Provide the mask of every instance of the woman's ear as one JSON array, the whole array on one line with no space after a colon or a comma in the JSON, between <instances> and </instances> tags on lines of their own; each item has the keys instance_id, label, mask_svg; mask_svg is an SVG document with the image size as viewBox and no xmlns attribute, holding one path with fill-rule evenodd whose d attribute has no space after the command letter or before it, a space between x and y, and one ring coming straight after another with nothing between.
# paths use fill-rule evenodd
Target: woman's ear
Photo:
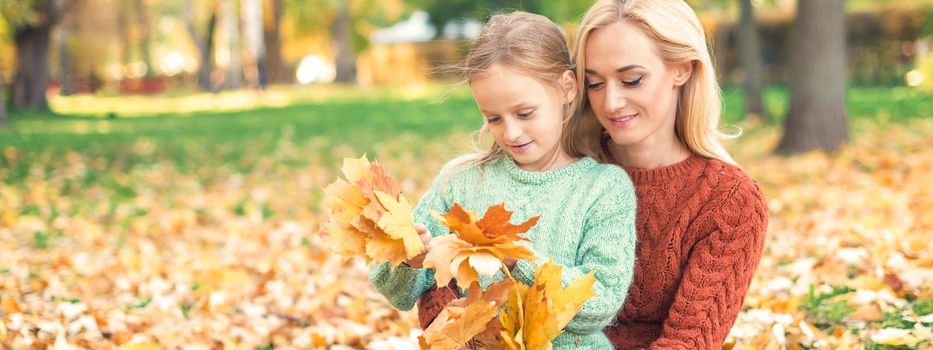
<instances>
[{"instance_id":1,"label":"woman's ear","mask_svg":"<svg viewBox=\"0 0 933 350\"><path fill-rule=\"evenodd\" d=\"M576 99L577 89L577 84L573 70L565 70L562 76L561 75L560 85L563 93L564 103L572 103Z\"/></svg>"},{"instance_id":2,"label":"woman's ear","mask_svg":"<svg viewBox=\"0 0 933 350\"><path fill-rule=\"evenodd\" d=\"M674 85L677 87L683 86L690 78L692 74L693 68L693 61L688 61L674 65Z\"/></svg>"}]
</instances>

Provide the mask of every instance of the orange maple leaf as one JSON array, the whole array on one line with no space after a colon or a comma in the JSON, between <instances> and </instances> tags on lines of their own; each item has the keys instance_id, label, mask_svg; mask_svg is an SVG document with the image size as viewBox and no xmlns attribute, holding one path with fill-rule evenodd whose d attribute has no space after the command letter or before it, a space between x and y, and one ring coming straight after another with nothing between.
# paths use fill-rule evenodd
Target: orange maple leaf
<instances>
[{"instance_id":1,"label":"orange maple leaf","mask_svg":"<svg viewBox=\"0 0 933 350\"><path fill-rule=\"evenodd\" d=\"M506 280L489 286L483 293L477 283L471 284L466 297L455 300L449 303L418 339L422 350L456 350L460 349L475 337L480 336L490 337L499 332L499 323L495 318L499 308L507 300L509 287L512 281Z\"/></svg>"},{"instance_id":2,"label":"orange maple leaf","mask_svg":"<svg viewBox=\"0 0 933 350\"><path fill-rule=\"evenodd\" d=\"M436 237L430 243L431 248L424 260L424 266L436 269L435 278L438 286L447 285L451 279L456 278L461 285L468 285L477 280L479 275L492 276L503 267L503 258L508 257L519 259L535 260L534 254L527 248L516 242L524 239L518 234L526 232L537 222L537 216L518 226L508 223L512 213L505 210L502 204L490 207L482 219L475 221L475 214L455 203L451 210L442 216L434 216L453 233Z\"/></svg>"}]
</instances>

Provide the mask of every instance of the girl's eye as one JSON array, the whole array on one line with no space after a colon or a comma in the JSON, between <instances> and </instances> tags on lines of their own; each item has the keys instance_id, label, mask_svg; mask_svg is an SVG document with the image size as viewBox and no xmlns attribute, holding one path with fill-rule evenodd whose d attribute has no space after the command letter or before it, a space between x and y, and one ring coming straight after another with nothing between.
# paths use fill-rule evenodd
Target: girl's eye
<instances>
[{"instance_id":1,"label":"girl's eye","mask_svg":"<svg viewBox=\"0 0 933 350\"><path fill-rule=\"evenodd\" d=\"M593 82L591 83L587 83L586 87L589 91L590 90L596 91L601 89L605 84L601 82Z\"/></svg>"},{"instance_id":2,"label":"girl's eye","mask_svg":"<svg viewBox=\"0 0 933 350\"><path fill-rule=\"evenodd\" d=\"M523 111L516 114L521 118L526 119L531 117L534 113L534 110L526 110L528 111Z\"/></svg>"},{"instance_id":3,"label":"girl's eye","mask_svg":"<svg viewBox=\"0 0 933 350\"><path fill-rule=\"evenodd\" d=\"M488 117L486 118L486 122L490 124L493 124L501 120L501 117L495 116L491 116L493 117Z\"/></svg>"},{"instance_id":4,"label":"girl's eye","mask_svg":"<svg viewBox=\"0 0 933 350\"><path fill-rule=\"evenodd\" d=\"M622 82L625 86L630 87L634 87L638 86L642 83L644 76L639 76L637 79L633 80L623 80Z\"/></svg>"}]
</instances>

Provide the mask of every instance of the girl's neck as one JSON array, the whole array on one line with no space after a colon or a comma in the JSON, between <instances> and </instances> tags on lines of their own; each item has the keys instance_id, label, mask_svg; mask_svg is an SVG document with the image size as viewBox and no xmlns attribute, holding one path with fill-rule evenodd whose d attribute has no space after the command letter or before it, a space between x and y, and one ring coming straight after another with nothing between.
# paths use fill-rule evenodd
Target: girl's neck
<instances>
[{"instance_id":1,"label":"girl's neck","mask_svg":"<svg viewBox=\"0 0 933 350\"><path fill-rule=\"evenodd\" d=\"M563 167L573 163L580 158L570 156L561 150L559 149L533 163L526 163L524 164L516 162L519 168L526 171L542 172Z\"/></svg>"}]
</instances>

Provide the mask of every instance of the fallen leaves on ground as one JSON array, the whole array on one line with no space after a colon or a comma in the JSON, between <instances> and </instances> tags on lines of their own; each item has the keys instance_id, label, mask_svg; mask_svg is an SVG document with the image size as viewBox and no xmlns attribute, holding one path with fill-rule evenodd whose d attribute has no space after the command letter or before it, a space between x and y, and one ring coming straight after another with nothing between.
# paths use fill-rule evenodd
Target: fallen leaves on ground
<instances>
[{"instance_id":1,"label":"fallen leaves on ground","mask_svg":"<svg viewBox=\"0 0 933 350\"><path fill-rule=\"evenodd\" d=\"M396 312L368 283L363 264L333 256L317 236L321 190L337 176L333 158L362 154L359 149L318 138L298 143L285 138L273 152L220 160L183 167L157 143L142 137L121 150L81 149L62 151L36 151L3 147L4 164L28 164L22 174L0 168L0 315L0 342L12 349L46 348L57 345L88 348L371 349L417 349L419 332L415 312ZM736 349L928 349L933 316L933 238L933 120L919 118L906 125L853 124L853 142L831 156L817 152L787 158L770 155L779 133L776 128L750 129L729 148L747 172L759 181L769 201L771 219L764 255L726 348ZM437 170L469 139L464 135L430 142L411 134L379 142L381 164L398 178L403 191L414 196L427 189Z\"/></svg>"}]
</instances>

